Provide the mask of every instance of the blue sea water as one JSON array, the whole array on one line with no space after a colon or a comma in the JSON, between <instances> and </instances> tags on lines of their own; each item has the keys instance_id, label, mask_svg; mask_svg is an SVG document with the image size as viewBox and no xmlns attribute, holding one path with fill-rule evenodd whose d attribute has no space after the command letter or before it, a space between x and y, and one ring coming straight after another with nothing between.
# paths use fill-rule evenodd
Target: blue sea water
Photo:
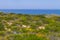
<instances>
[{"instance_id":1,"label":"blue sea water","mask_svg":"<svg viewBox=\"0 0 60 40\"><path fill-rule=\"evenodd\" d=\"M56 14L60 15L60 10L54 10L42 9L34 9L36 10L32 9L0 9L0 12L11 13L16 13L20 14L18 13L23 14Z\"/></svg>"}]
</instances>

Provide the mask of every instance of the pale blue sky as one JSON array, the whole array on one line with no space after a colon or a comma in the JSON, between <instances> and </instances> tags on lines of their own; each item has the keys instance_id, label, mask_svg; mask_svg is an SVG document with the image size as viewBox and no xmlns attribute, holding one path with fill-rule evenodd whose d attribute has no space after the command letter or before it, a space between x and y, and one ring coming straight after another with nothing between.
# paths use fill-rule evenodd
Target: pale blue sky
<instances>
[{"instance_id":1,"label":"pale blue sky","mask_svg":"<svg viewBox=\"0 0 60 40\"><path fill-rule=\"evenodd\" d=\"M0 9L60 9L60 0L0 0Z\"/></svg>"}]
</instances>

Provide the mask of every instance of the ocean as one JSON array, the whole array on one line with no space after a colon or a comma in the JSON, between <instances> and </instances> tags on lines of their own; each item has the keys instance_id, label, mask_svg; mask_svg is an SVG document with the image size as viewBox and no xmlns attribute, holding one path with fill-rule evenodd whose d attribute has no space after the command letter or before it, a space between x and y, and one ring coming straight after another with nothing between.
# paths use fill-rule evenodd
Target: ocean
<instances>
[{"instance_id":1,"label":"ocean","mask_svg":"<svg viewBox=\"0 0 60 40\"><path fill-rule=\"evenodd\" d=\"M55 14L60 15L60 10L54 10L42 9L0 9L0 12L11 13L23 14L39 14L37 15L42 14Z\"/></svg>"}]
</instances>

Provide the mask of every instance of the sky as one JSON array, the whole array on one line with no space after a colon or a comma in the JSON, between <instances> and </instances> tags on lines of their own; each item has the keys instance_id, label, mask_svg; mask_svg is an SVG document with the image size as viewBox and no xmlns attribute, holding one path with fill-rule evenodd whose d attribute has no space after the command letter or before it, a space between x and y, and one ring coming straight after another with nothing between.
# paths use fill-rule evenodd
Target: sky
<instances>
[{"instance_id":1,"label":"sky","mask_svg":"<svg viewBox=\"0 0 60 40\"><path fill-rule=\"evenodd\" d=\"M0 0L0 9L60 9L60 0Z\"/></svg>"}]
</instances>

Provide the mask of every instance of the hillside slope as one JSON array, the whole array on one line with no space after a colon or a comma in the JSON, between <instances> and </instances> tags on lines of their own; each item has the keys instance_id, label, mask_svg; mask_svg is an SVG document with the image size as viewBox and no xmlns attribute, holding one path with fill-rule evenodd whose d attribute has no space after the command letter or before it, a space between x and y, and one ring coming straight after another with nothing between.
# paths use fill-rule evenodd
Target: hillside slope
<instances>
[{"instance_id":1,"label":"hillside slope","mask_svg":"<svg viewBox=\"0 0 60 40\"><path fill-rule=\"evenodd\" d=\"M0 12L0 40L60 40L60 16L56 15L42 15L44 14L40 15L33 15L21 14L7 13Z\"/></svg>"}]
</instances>

